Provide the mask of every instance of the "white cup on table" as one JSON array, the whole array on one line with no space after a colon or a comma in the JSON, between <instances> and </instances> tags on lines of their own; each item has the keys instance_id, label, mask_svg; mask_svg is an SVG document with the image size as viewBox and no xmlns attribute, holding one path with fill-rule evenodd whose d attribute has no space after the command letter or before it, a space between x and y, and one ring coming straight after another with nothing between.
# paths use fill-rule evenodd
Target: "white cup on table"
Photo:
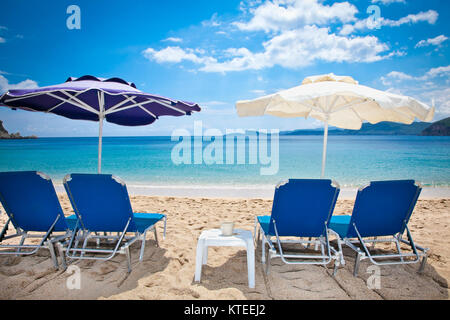
<instances>
[{"instance_id":1,"label":"white cup on table","mask_svg":"<svg viewBox=\"0 0 450 320\"><path fill-rule=\"evenodd\" d=\"M233 235L234 222L223 222L221 225L221 231L223 236L229 236Z\"/></svg>"}]
</instances>

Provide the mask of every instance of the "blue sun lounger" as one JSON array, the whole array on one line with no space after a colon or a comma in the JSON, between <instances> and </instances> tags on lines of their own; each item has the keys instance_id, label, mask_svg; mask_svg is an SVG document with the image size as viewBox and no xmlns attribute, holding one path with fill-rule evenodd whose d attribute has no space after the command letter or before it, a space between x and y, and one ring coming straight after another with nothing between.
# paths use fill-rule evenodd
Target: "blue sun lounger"
<instances>
[{"instance_id":1,"label":"blue sun lounger","mask_svg":"<svg viewBox=\"0 0 450 320\"><path fill-rule=\"evenodd\" d=\"M75 227L76 219L75 215L65 218L54 188L51 179L46 175L40 172L32 171L23 171L19 172L0 172L0 201L8 216L8 220L0 233L0 255L31 255L37 252L42 247L47 248L50 252L55 268L58 268L58 262L53 245L58 242L70 237L71 231ZM20 243L1 244L5 240L13 238L20 238ZM31 238L40 239L39 244L26 244L25 242ZM16 230L15 234L7 235L7 231L11 223ZM63 258L63 266L65 269L65 263Z\"/></svg>"},{"instance_id":2,"label":"blue sun lounger","mask_svg":"<svg viewBox=\"0 0 450 320\"><path fill-rule=\"evenodd\" d=\"M141 247L139 261L143 259L147 231L153 230L157 245L158 241L155 223L164 220L164 238L166 231L166 216L162 214L150 213L133 213L129 197L125 183L116 176L104 174L69 174L64 179L64 186L78 219L77 229L68 243L64 247L67 257L73 259L85 259L108 260L114 257L116 253L126 254L128 266L128 272L131 272L131 259L129 246L137 240L141 240ZM102 240L110 244L112 248L101 248L99 244ZM87 247L89 240L97 240L94 248ZM131 232L134 236L128 236Z\"/></svg>"},{"instance_id":3,"label":"blue sun lounger","mask_svg":"<svg viewBox=\"0 0 450 320\"><path fill-rule=\"evenodd\" d=\"M257 216L255 220L255 234L258 242L262 232L262 263L266 264L266 272L269 272L270 258L280 257L285 264L311 264L326 265L335 259L335 273L341 259L337 251L330 246L328 235L328 224L335 206L340 189L338 185L330 180L289 179L289 181L278 184L275 191L271 216ZM294 243L301 244L306 250L312 243L317 251L320 245L321 254L285 254L282 243ZM269 248L266 263L265 251L266 243ZM275 237L275 241L271 240Z\"/></svg>"},{"instance_id":4,"label":"blue sun lounger","mask_svg":"<svg viewBox=\"0 0 450 320\"><path fill-rule=\"evenodd\" d=\"M339 249L342 253L342 244L347 245L357 253L354 268L354 275L357 276L360 260L369 259L374 265L385 265L417 263L422 257L422 262L418 272L422 272L425 266L428 249L415 245L407 225L421 191L421 186L416 184L414 180L400 180L396 181L382 181L372 182L368 185L359 189L351 216L332 216L329 228L333 230L339 235L338 242ZM367 245L372 243L372 250L379 242L394 242L398 252L393 254L372 254ZM400 244L407 244L413 252L402 252ZM406 229L407 240L402 238Z\"/></svg>"}]
</instances>

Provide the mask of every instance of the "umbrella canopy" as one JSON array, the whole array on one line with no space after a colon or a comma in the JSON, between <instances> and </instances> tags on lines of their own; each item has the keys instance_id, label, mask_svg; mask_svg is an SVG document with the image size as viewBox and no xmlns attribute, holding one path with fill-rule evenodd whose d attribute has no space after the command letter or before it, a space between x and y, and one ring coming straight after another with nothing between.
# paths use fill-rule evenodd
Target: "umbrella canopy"
<instances>
[{"instance_id":1,"label":"umbrella canopy","mask_svg":"<svg viewBox=\"0 0 450 320\"><path fill-rule=\"evenodd\" d=\"M101 172L102 127L104 118L108 122L126 126L138 126L151 124L161 116L178 116L189 115L193 112L201 110L198 104L171 99L164 97L145 93L137 89L135 85L118 78L105 79L87 75L79 78L70 77L62 84L32 89L10 90L0 97L0 104L11 108L52 113L72 119L99 121L99 150L98 171Z\"/></svg>"},{"instance_id":2,"label":"umbrella canopy","mask_svg":"<svg viewBox=\"0 0 450 320\"><path fill-rule=\"evenodd\" d=\"M322 177L324 176L326 155L326 149L328 130L328 124L339 128L356 130L360 129L364 121L374 124L384 121L411 124L416 118L422 121L430 122L434 115L434 106L431 108L425 104L412 98L378 90L361 85L350 76L337 76L333 74L306 77L301 85L253 100L237 101L236 106L238 115L243 117L269 115L281 117L311 117L325 122L322 164Z\"/></svg>"}]
</instances>

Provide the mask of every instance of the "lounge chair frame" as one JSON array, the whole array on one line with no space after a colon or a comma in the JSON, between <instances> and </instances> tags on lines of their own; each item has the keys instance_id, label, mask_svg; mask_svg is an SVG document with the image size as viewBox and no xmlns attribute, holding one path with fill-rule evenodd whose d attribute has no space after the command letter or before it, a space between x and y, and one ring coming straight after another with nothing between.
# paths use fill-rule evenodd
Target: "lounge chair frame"
<instances>
[{"instance_id":1,"label":"lounge chair frame","mask_svg":"<svg viewBox=\"0 0 450 320\"><path fill-rule=\"evenodd\" d=\"M18 228L16 229L16 233L11 235L6 236L6 233L9 228L9 224L12 223L10 217L7 221L0 234L0 241L16 238L20 238L20 242L17 244L0 244L0 249L8 249L6 250L0 250L0 255L30 255L34 254L41 248L45 248L49 250L55 269L59 269L59 264L55 253L55 249L54 244L69 237L67 233L66 234L52 237L53 229L57 222L59 218L58 217L47 232L40 232L37 234L31 234ZM36 245L28 244L24 244L25 240L30 238L38 238L42 240ZM63 268L65 268L64 258L63 260Z\"/></svg>"},{"instance_id":2,"label":"lounge chair frame","mask_svg":"<svg viewBox=\"0 0 450 320\"><path fill-rule=\"evenodd\" d=\"M19 224L14 222L14 214L8 214L9 210L5 208L8 218L8 219L0 233L0 255L8 255L23 256L35 254L39 249L44 248L48 249L55 269L59 269L59 265L55 250L55 245L71 236L71 232L67 231L60 235L52 236L55 226L61 217L59 214L46 232L36 232L31 230L32 234L23 230L19 227L15 227ZM21 237L18 244L1 244L3 240L13 239ZM24 244L26 239L37 238L42 240L37 244ZM10 224L12 224L16 232L15 234L10 235L6 235ZM35 173L46 180L52 180L47 174L40 172ZM64 257L62 255L62 266L64 270L66 267ZM6 201L2 201L5 205L6 205Z\"/></svg>"},{"instance_id":3,"label":"lounge chair frame","mask_svg":"<svg viewBox=\"0 0 450 320\"><path fill-rule=\"evenodd\" d=\"M61 256L71 259L98 260L106 261L112 259L117 253L126 255L128 272L131 273L131 254L129 248L133 243L139 240L141 241L141 246L139 260L142 263L145 248L145 244L147 232L153 231L155 236L156 244L159 248L159 244L156 227L156 223L150 226L141 233L136 231L133 236L127 235L129 225L131 221L131 216L128 220L125 227L122 232L117 232L115 236L113 232L104 232L102 236L99 232L92 232L85 228L80 214L74 205L74 211L76 212L78 219L76 226L69 241L65 243L58 243L58 249ZM113 249L104 249L100 248L100 242L103 241L114 243ZM96 248L87 248L88 241L95 238L97 246ZM165 239L166 232L167 216L162 213L164 224L163 239ZM126 185L120 178L113 176L111 177L121 184ZM68 194L74 204L75 202L69 188L67 188ZM64 178L64 184L70 179L70 174Z\"/></svg>"},{"instance_id":4,"label":"lounge chair frame","mask_svg":"<svg viewBox=\"0 0 450 320\"><path fill-rule=\"evenodd\" d=\"M424 248L415 244L412 238L409 228L405 225L408 240L403 239L403 234L399 233L390 237L385 237L381 238L376 237L372 239L363 239L360 234L355 224L351 225L357 234L357 240L346 238L342 239L338 236L337 238L339 250L342 256L342 244L344 244L356 252L356 254L353 275L357 277L360 264L362 260L368 259L375 265L381 266L386 265L411 264L419 262L420 259L422 259L419 269L419 273L423 272L426 264L429 248ZM380 254L376 255L372 253L368 247L369 244L372 244L370 249L374 250L377 243L395 243L397 251L397 253L391 254ZM412 252L406 253L402 251L400 246L402 243L408 245ZM412 260L405 260L405 258L415 258ZM356 243L361 246L357 248ZM392 259L399 259L393 262ZM383 261L387 259L391 259L388 261Z\"/></svg>"},{"instance_id":5,"label":"lounge chair frame","mask_svg":"<svg viewBox=\"0 0 450 320\"><path fill-rule=\"evenodd\" d=\"M329 233L334 234L336 233L325 225L324 230L324 236L314 239L310 238L297 240L289 239L283 240L279 235L276 226L276 221L273 219L275 234L275 236L266 235L261 227L256 217L255 220L255 226L256 242L260 241L262 236L262 256L261 258L262 264L266 265L266 274L270 274L270 262L272 258L280 257L285 264L297 265L301 264L306 265L321 265L326 266L333 260L335 261L333 273L334 277L343 259L341 257L341 252L331 246L329 240ZM320 246L321 254L316 255L312 254L286 254L282 248L282 244L297 244L302 245L304 249L309 249L310 245L314 245L314 250L317 252ZM268 250L266 252L266 245L268 246Z\"/></svg>"},{"instance_id":6,"label":"lounge chair frame","mask_svg":"<svg viewBox=\"0 0 450 320\"><path fill-rule=\"evenodd\" d=\"M374 265L381 266L388 265L409 264L418 263L421 258L422 260L418 272L423 273L427 260L429 248L425 248L415 244L410 231L407 225L408 220L404 220L402 230L406 230L407 240L403 239L404 231L400 233L400 232L392 236L376 237L365 239L362 237L354 222L351 226L354 230L358 238L341 238L336 232L338 247L341 257L344 257L342 249L342 244L344 244L356 252L353 274L354 276L358 275L359 268L361 260L369 259ZM397 251L397 253L389 254L373 254L367 246L371 243L371 249L374 250L377 243L395 243ZM405 244L409 246L412 252L404 253L401 249L401 244ZM358 189L361 191L370 185L365 185ZM421 187L420 183L416 182L416 186ZM407 258L415 258L412 260L404 260ZM345 265L345 261L342 259L342 265ZM361 247L357 247L358 243ZM391 259L388 261L384 261L387 259ZM392 259L398 259L393 261Z\"/></svg>"},{"instance_id":7,"label":"lounge chair frame","mask_svg":"<svg viewBox=\"0 0 450 320\"><path fill-rule=\"evenodd\" d=\"M142 262L145 248L145 243L147 232L153 231L155 236L156 244L159 248L159 243L155 224L146 229L143 233L133 232L135 236L126 235L129 224L132 219L129 219L124 230L115 235L111 232L102 234L104 235L79 228L72 236L66 246L60 244L58 248L62 256L64 256L64 250L66 258L73 259L101 260L106 261L112 259L117 253L126 255L127 261L128 272L131 272L131 256L129 248L133 243L139 240L141 241L141 246L139 258L139 261ZM108 242L115 242L113 249L103 249L99 248L101 240ZM95 249L91 248L87 248L88 241L92 239L96 240L97 246ZM166 228L166 217L164 214L164 229L163 238L165 238ZM105 256L95 256L99 254L107 255ZM89 256L85 254L93 254Z\"/></svg>"},{"instance_id":8,"label":"lounge chair frame","mask_svg":"<svg viewBox=\"0 0 450 320\"><path fill-rule=\"evenodd\" d=\"M331 246L329 240L329 234L337 235L335 232L327 227L328 219L324 225L324 231L322 236L317 238L308 238L308 240L301 238L297 240L291 239L282 239L278 232L275 219L272 219L274 227L275 235L273 236L265 234L264 230L258 220L258 217L255 217L255 222L254 233L256 237L255 242L262 241L262 253L261 262L266 265L265 271L268 275L270 272L270 262L272 258L280 257L285 264L298 265L321 265L326 266L334 259L334 269L332 274L334 277L343 260L342 253ZM316 255L312 254L286 254L282 247L282 243L289 244L298 244L302 245L304 249L309 249L310 245L314 245L314 250L317 252L320 246L321 254ZM339 184L333 180L331 184L339 190L340 188ZM276 189L287 182L286 181L282 181L276 185ZM330 208L329 218L331 218L332 208ZM269 247L266 254L266 244ZM338 197L336 193L334 197Z\"/></svg>"}]
</instances>

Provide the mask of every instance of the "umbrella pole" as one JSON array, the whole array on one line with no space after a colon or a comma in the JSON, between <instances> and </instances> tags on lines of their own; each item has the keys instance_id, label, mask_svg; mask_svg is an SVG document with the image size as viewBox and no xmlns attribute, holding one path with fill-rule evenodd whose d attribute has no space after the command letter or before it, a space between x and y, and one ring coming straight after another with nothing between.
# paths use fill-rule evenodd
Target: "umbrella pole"
<instances>
[{"instance_id":1,"label":"umbrella pole","mask_svg":"<svg viewBox=\"0 0 450 320\"><path fill-rule=\"evenodd\" d=\"M103 121L103 117L99 117L99 134L98 151L98 174L102 173L101 172L101 166L102 148L102 135Z\"/></svg>"},{"instance_id":2,"label":"umbrella pole","mask_svg":"<svg viewBox=\"0 0 450 320\"><path fill-rule=\"evenodd\" d=\"M98 92L99 108L99 133L98 152L98 174L102 173L101 172L102 143L102 132L103 128L104 110L104 93L102 92Z\"/></svg>"},{"instance_id":3,"label":"umbrella pole","mask_svg":"<svg viewBox=\"0 0 450 320\"><path fill-rule=\"evenodd\" d=\"M322 160L322 164L321 179L323 179L325 175L326 154L327 148L328 130L328 119L326 119L324 129L323 148Z\"/></svg>"}]
</instances>

